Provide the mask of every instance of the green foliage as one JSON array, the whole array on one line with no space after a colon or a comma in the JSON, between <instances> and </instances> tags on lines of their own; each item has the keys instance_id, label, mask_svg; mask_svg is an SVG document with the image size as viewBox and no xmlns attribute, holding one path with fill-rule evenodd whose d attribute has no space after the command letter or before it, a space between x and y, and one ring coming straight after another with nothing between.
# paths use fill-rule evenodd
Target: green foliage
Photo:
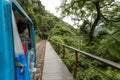
<instances>
[{"instance_id":1,"label":"green foliage","mask_svg":"<svg viewBox=\"0 0 120 80\"><path fill-rule=\"evenodd\" d=\"M52 35L51 40L53 40L57 42L64 43L60 36L53 36Z\"/></svg>"},{"instance_id":2,"label":"green foliage","mask_svg":"<svg viewBox=\"0 0 120 80\"><path fill-rule=\"evenodd\" d=\"M107 37L107 39L103 39L101 42L102 45L98 48L98 52L97 53L99 52L100 56L104 56L106 58L119 63L120 59L119 60L120 54L119 55L120 49L120 36L119 38L120 32L119 32L117 33L116 33Z\"/></svg>"},{"instance_id":3,"label":"green foliage","mask_svg":"<svg viewBox=\"0 0 120 80\"><path fill-rule=\"evenodd\" d=\"M44 7L39 0L33 1L35 0L25 0L27 1L21 0L16 0L18 1L20 5L22 5L23 8L31 18L34 23L35 27L35 29L38 29L39 31L39 27L41 23L41 17L46 14L44 13L46 12L44 8Z\"/></svg>"},{"instance_id":4,"label":"green foliage","mask_svg":"<svg viewBox=\"0 0 120 80\"><path fill-rule=\"evenodd\" d=\"M46 11L43 5L42 5L40 0L34 0L36 1L32 0L29 0L25 1L17 0L27 13L32 19L34 23L35 27L35 30L37 30L39 37L44 38L48 38L48 39L55 35L63 35L70 36L74 34L72 30L74 30L74 28L68 24L64 22L59 18L58 18L52 14Z\"/></svg>"},{"instance_id":5,"label":"green foliage","mask_svg":"<svg viewBox=\"0 0 120 80\"><path fill-rule=\"evenodd\" d=\"M39 42L40 40L40 38L37 34L35 37L36 42Z\"/></svg>"},{"instance_id":6,"label":"green foliage","mask_svg":"<svg viewBox=\"0 0 120 80\"><path fill-rule=\"evenodd\" d=\"M105 27L109 26L110 27L115 27L116 29L118 28L114 26L112 26L116 24L116 21L118 25L120 21L120 14L119 16L120 8L119 10L120 6L120 4L119 6L120 1L112 0L69 0L71 1L67 0L62 0L62 1L61 5L59 9L62 11L61 13L63 17L66 16L71 16L72 20L76 23L76 26L80 26L79 27L82 32L84 32L84 34L88 35L87 39L86 39L88 43L92 45L93 43L94 45L94 35L97 27L100 26L102 27L104 25ZM82 24L82 25L78 23L82 23L80 21L84 22Z\"/></svg>"},{"instance_id":7,"label":"green foliage","mask_svg":"<svg viewBox=\"0 0 120 80\"><path fill-rule=\"evenodd\" d=\"M73 65L74 67L74 56L73 58L74 54L70 54L70 52L68 51L66 51L67 55L66 55L65 59L63 59L64 62L68 68L71 73L72 73L74 69Z\"/></svg>"}]
</instances>

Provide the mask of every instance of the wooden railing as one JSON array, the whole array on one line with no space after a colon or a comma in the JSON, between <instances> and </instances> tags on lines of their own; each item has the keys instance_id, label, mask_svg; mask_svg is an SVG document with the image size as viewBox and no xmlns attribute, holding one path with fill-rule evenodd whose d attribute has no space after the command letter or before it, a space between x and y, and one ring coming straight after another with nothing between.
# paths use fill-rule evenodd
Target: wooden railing
<instances>
[{"instance_id":1,"label":"wooden railing","mask_svg":"<svg viewBox=\"0 0 120 80\"><path fill-rule=\"evenodd\" d=\"M66 48L70 49L74 51L75 51L75 65L73 73L73 77L76 78L78 65L78 58L79 58L78 54L82 54L93 59L94 60L96 60L109 66L114 68L118 70L120 70L120 64L114 62L103 58L89 53L85 52L70 46L57 42L53 41L50 42L55 46L57 53L60 53L60 49L62 49L60 47L61 45L63 50L62 51L63 54L62 57L64 60L66 53L65 47ZM112 80L114 79L109 79ZM118 78L118 80L119 80L119 79Z\"/></svg>"}]
</instances>

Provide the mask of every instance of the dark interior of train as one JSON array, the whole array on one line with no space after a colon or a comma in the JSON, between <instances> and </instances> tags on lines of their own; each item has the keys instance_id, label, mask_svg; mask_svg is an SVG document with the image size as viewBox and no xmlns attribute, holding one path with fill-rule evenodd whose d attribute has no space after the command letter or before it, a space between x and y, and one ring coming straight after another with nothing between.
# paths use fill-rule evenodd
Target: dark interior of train
<instances>
[{"instance_id":1,"label":"dark interior of train","mask_svg":"<svg viewBox=\"0 0 120 80\"><path fill-rule=\"evenodd\" d=\"M30 33L31 35L30 30L30 26L27 20L21 15L16 11L14 11L14 14L17 26L18 31L21 39L22 43L26 41L28 42L28 48L31 49L31 37Z\"/></svg>"},{"instance_id":2,"label":"dark interior of train","mask_svg":"<svg viewBox=\"0 0 120 80\"><path fill-rule=\"evenodd\" d=\"M17 27L20 35L21 34L23 33L25 29L28 29L29 33L30 31L29 25L27 20L16 11L14 11L15 19L16 19Z\"/></svg>"}]
</instances>

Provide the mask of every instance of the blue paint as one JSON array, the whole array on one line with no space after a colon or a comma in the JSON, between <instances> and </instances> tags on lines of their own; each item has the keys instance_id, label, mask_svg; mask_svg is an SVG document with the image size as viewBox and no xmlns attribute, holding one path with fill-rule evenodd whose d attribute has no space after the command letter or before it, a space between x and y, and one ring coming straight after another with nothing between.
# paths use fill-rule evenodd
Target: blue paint
<instances>
[{"instance_id":1,"label":"blue paint","mask_svg":"<svg viewBox=\"0 0 120 80\"><path fill-rule=\"evenodd\" d=\"M28 67L29 65L29 53L28 46L28 42L26 40L26 60Z\"/></svg>"},{"instance_id":2,"label":"blue paint","mask_svg":"<svg viewBox=\"0 0 120 80\"><path fill-rule=\"evenodd\" d=\"M35 36L34 29L34 25L32 25L32 31L31 29L32 35L32 40L34 51L34 64L35 62L34 66L36 69L36 49Z\"/></svg>"},{"instance_id":3,"label":"blue paint","mask_svg":"<svg viewBox=\"0 0 120 80\"><path fill-rule=\"evenodd\" d=\"M33 23L32 21L23 9L18 3L16 0L11 0L13 8L13 10L17 10L22 16L28 20L30 24L34 24Z\"/></svg>"},{"instance_id":4,"label":"blue paint","mask_svg":"<svg viewBox=\"0 0 120 80\"><path fill-rule=\"evenodd\" d=\"M7 0L6 5L6 21L5 25L6 23L7 32L7 36L8 40L7 38L8 46L8 50L9 56L8 56L10 64L9 63L10 70L10 74L11 80L14 80L15 78L16 77L12 77L15 76L14 67L14 47L13 43L14 45L13 37L13 33L11 32L13 32L12 28L13 30L12 25L12 17L9 16L13 15L11 13L11 6L10 1L8 2Z\"/></svg>"},{"instance_id":5,"label":"blue paint","mask_svg":"<svg viewBox=\"0 0 120 80\"><path fill-rule=\"evenodd\" d=\"M36 49L35 40L34 35L35 37L34 30L34 26L31 19L29 18L25 12L17 2L16 0L0 0L0 26L1 24L0 29L0 80L31 80L30 77L29 67L27 66L30 65L26 63L29 61L26 62L25 55L24 57L23 53L19 53L18 57L16 58L15 58L14 53L14 42L13 38L12 21L12 16L11 11L13 8L13 10L17 10L20 14L28 20L29 24L31 24L30 28L31 30L32 42L34 50L34 59L35 65L34 65L36 68ZM14 66L15 64L13 63L16 61L21 62L24 66L24 71L21 75L21 72L19 75L19 73L21 69L20 67L16 67ZM31 58L29 57L28 56L30 56L29 51L27 51L27 59L28 61ZM11 10L11 5L12 5L12 9ZM15 74L15 72L18 73L18 74ZM30 74L33 75L33 73ZM13 60L15 59L15 61Z\"/></svg>"},{"instance_id":6,"label":"blue paint","mask_svg":"<svg viewBox=\"0 0 120 80\"><path fill-rule=\"evenodd\" d=\"M17 0L12 0L13 10L16 10L24 17L29 21L30 27L29 25L30 28L32 41L32 46L34 49L34 61L35 65L34 65L36 68L36 49L35 40L34 35L35 37L34 32L34 26L31 19L30 19L24 11L16 1ZM30 64L31 63L30 60L31 57L30 52L28 49L28 44L27 47L27 51L26 55L27 53L26 59L27 57L26 62L27 60L27 64L29 67L29 70L31 66L29 66ZM33 73L29 73L31 74L31 79L33 77Z\"/></svg>"},{"instance_id":7,"label":"blue paint","mask_svg":"<svg viewBox=\"0 0 120 80\"><path fill-rule=\"evenodd\" d=\"M16 58L15 59L16 62L19 62L23 64L24 66L24 71L22 73L21 70L23 68L19 67L16 67L16 80L32 80L30 78L30 74L29 69L27 65L26 60L24 53L18 53L18 57Z\"/></svg>"},{"instance_id":8,"label":"blue paint","mask_svg":"<svg viewBox=\"0 0 120 80\"><path fill-rule=\"evenodd\" d=\"M14 55L13 50L14 52L13 48L14 50L13 46L9 46L13 43L13 36L11 36L12 34L12 30L11 32L12 28L12 22L11 18L12 19L10 15L11 15L11 11L10 7L11 5L9 0L5 1L7 0L0 0L0 26L1 24L0 29L0 80L15 80L14 69Z\"/></svg>"}]
</instances>

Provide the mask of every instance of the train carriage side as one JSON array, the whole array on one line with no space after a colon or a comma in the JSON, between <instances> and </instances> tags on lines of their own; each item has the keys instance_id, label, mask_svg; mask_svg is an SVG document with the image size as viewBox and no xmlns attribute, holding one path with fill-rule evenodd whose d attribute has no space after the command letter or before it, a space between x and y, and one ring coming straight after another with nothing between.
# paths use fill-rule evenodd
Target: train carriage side
<instances>
[{"instance_id":1,"label":"train carriage side","mask_svg":"<svg viewBox=\"0 0 120 80\"><path fill-rule=\"evenodd\" d=\"M0 80L19 80L16 77L16 67L15 62L16 64L15 57L15 42L14 35L13 24L16 24L17 29L19 34L19 38L20 38L21 42L25 57L25 60L27 64L29 71L29 73L31 77L32 78L34 71L35 66L36 68L36 51L34 35L34 26L31 20L22 8L17 2L16 0L0 0L0 25L1 23L0 31L1 29L0 34L0 40L1 38L0 45ZM22 39L20 36L21 34L21 30L25 27L26 27L28 36L26 39L26 36L24 41ZM15 23L13 20L12 12L13 12L15 19ZM23 45L23 41L25 43ZM32 79L27 79L30 80ZM32 57L32 61L31 60ZM32 66L31 65L32 62ZM23 75L22 77L24 77ZM24 33L24 30L23 31Z\"/></svg>"}]
</instances>

